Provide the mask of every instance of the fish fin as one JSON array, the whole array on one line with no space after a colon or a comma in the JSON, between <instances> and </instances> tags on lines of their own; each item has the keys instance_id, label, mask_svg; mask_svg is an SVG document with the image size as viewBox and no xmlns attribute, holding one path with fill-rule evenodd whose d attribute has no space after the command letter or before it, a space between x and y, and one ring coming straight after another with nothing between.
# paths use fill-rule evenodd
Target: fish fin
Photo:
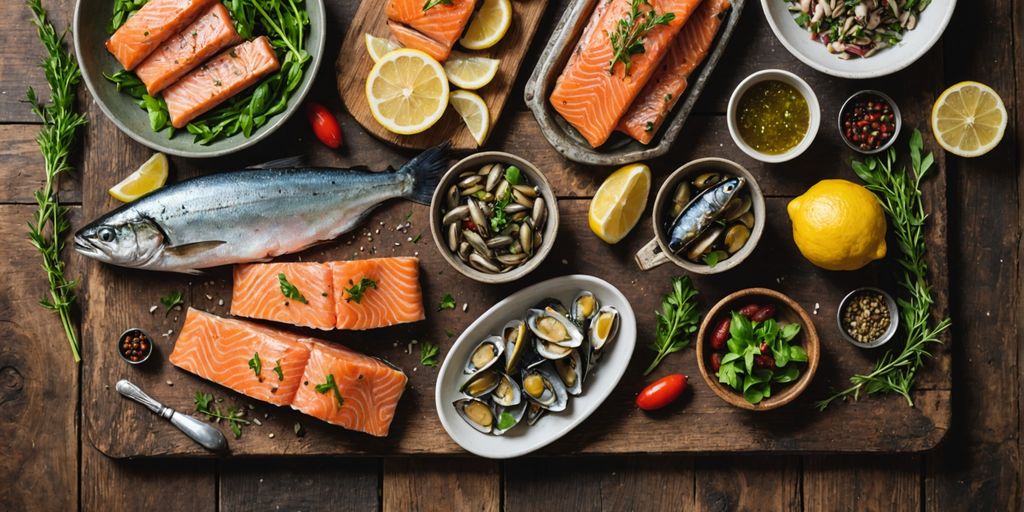
<instances>
[{"instance_id":1,"label":"fish fin","mask_svg":"<svg viewBox=\"0 0 1024 512\"><path fill-rule=\"evenodd\" d=\"M304 155L296 155L277 159L276 159L246 167L245 169L276 169L295 168L302 167L304 160Z\"/></svg>"},{"instance_id":2,"label":"fish fin","mask_svg":"<svg viewBox=\"0 0 1024 512\"><path fill-rule=\"evenodd\" d=\"M172 246L164 248L164 252L174 256L181 257L190 256L217 247L226 243L226 241L214 240L216 241L204 241Z\"/></svg>"},{"instance_id":3,"label":"fish fin","mask_svg":"<svg viewBox=\"0 0 1024 512\"><path fill-rule=\"evenodd\" d=\"M430 204L434 191L438 184L440 177L447 167L449 143L445 142L422 152L400 168L398 172L413 175L413 190L406 198L421 204Z\"/></svg>"}]
</instances>

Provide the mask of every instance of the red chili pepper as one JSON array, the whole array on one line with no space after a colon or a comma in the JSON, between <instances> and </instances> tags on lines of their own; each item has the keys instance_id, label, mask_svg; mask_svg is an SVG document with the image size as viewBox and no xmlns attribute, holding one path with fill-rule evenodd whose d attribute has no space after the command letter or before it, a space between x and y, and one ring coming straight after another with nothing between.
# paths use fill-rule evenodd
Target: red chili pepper
<instances>
[{"instance_id":1,"label":"red chili pepper","mask_svg":"<svg viewBox=\"0 0 1024 512\"><path fill-rule=\"evenodd\" d=\"M306 103L305 111L308 120L316 137L324 144L332 149L336 149L340 147L342 143L342 133L341 128L337 120L325 106L315 102L310 101Z\"/></svg>"}]
</instances>

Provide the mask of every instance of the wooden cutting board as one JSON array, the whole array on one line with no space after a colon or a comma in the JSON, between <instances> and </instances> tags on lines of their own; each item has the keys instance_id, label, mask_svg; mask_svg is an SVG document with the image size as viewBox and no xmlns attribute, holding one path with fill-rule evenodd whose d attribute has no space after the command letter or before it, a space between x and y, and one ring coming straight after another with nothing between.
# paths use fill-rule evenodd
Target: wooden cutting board
<instances>
[{"instance_id":1,"label":"wooden cutting board","mask_svg":"<svg viewBox=\"0 0 1024 512\"><path fill-rule=\"evenodd\" d=\"M362 2L349 28L336 61L337 86L339 94L347 110L360 125L377 138L403 148L424 149L449 140L454 149L467 150L476 149L478 145L457 113L451 107L435 125L423 133L412 135L398 135L387 130L376 121L370 111L365 92L366 77L374 64L365 47L364 33L380 37L388 37L385 0L368 0ZM492 127L497 125L503 109L513 90L517 75L549 0L516 0L512 2L513 20L508 32L498 44L486 50L468 51L456 49L473 55L501 59L499 70L491 83L477 91L489 107Z\"/></svg>"}]
</instances>

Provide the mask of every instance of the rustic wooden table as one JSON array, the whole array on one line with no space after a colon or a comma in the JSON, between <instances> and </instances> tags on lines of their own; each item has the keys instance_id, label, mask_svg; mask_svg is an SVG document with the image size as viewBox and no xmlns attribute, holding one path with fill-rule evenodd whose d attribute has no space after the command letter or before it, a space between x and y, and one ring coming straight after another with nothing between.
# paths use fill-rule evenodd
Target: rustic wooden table
<instances>
[{"instance_id":1,"label":"rustic wooden table","mask_svg":"<svg viewBox=\"0 0 1024 512\"><path fill-rule=\"evenodd\" d=\"M215 460L153 459L120 462L103 456L86 433L103 431L103 421L86 415L96 397L83 391L83 384L97 377L90 362L73 366L56 320L35 304L45 282L24 236L25 222L33 210L32 192L40 185L40 157L33 141L36 120L21 101L26 84L45 87L37 62L42 51L28 22L28 10L17 2L0 4L0 42L8 49L0 63L0 177L0 225L6 256L0 263L9 282L0 306L0 434L10 446L0 464L0 508L7 510L188 510L429 509L532 510L556 508L626 510L697 509L722 510L950 510L954 509L1003 510L1021 507L1019 339L1024 323L1021 301L1022 147L1019 131L1024 119L1016 107L1024 100L1024 9L1010 0L963 2L941 45L910 71L868 85L895 90L931 77L912 104L929 105L941 86L969 78L988 83L1002 94L1012 117L1005 141L991 154L977 160L945 159L948 190L950 308L955 324L946 357L953 371L953 420L944 442L933 451L914 455L614 456L536 457L501 463L465 458L234 458ZM718 129L721 146L692 147L682 138L677 144L680 156L712 152L746 162L720 129L724 102L735 83L753 69L780 65L800 70L812 82L825 82L820 75L796 63L770 35L756 2L744 12L739 31L688 126L695 133ZM80 175L63 183L60 191L77 224L98 212L82 213L82 203L99 204L104 189L147 152L117 132L82 91L81 100L90 120L79 162ZM398 162L407 157L374 141L342 114L348 149L335 156L308 139L297 142L294 134L306 132L300 119L246 158L248 164L278 154L285 143L325 164ZM519 98L512 99L490 145L541 155L551 153L527 126L531 121ZM71 274L83 276L84 318L92 318L89 304L118 302L95 277L110 270L72 256ZM328 1L332 36L327 48L336 48L357 6L356 0ZM604 172L574 173L557 185L562 196L587 197ZM331 72L324 71L313 94L339 111ZM537 54L561 9L561 2L552 2L530 52ZM73 1L56 0L46 4L59 27L69 23ZM137 287L120 291L152 301L165 291ZM113 324L127 321L128 312L108 307ZM84 343L91 343L98 325L82 325ZM817 157L830 168L846 166L820 152ZM202 162L207 171L239 162ZM901 404L887 399L873 415Z\"/></svg>"}]
</instances>

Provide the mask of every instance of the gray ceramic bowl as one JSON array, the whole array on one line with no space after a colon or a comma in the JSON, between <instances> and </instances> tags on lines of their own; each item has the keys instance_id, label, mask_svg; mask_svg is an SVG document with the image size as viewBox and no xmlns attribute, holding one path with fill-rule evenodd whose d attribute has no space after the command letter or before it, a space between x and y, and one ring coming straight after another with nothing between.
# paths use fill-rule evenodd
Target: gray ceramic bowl
<instances>
[{"instance_id":1,"label":"gray ceramic bowl","mask_svg":"<svg viewBox=\"0 0 1024 512\"><path fill-rule=\"evenodd\" d=\"M132 98L117 91L114 85L103 77L103 73L113 73L123 68L106 50L103 42L110 37L106 29L110 21L113 3L109 0L77 0L73 24L74 45L84 80L94 100L107 117L122 131L138 142L155 150L182 157L205 158L223 156L252 146L279 128L299 107L312 85L322 58L325 38L325 16L323 0L306 0L306 7L310 20L306 49L311 58L300 84L289 100L286 110L275 116L248 138L240 134L206 145L194 144L192 135L180 129L173 138L168 138L166 131L157 133L150 129L147 113L138 107Z\"/></svg>"}]
</instances>

